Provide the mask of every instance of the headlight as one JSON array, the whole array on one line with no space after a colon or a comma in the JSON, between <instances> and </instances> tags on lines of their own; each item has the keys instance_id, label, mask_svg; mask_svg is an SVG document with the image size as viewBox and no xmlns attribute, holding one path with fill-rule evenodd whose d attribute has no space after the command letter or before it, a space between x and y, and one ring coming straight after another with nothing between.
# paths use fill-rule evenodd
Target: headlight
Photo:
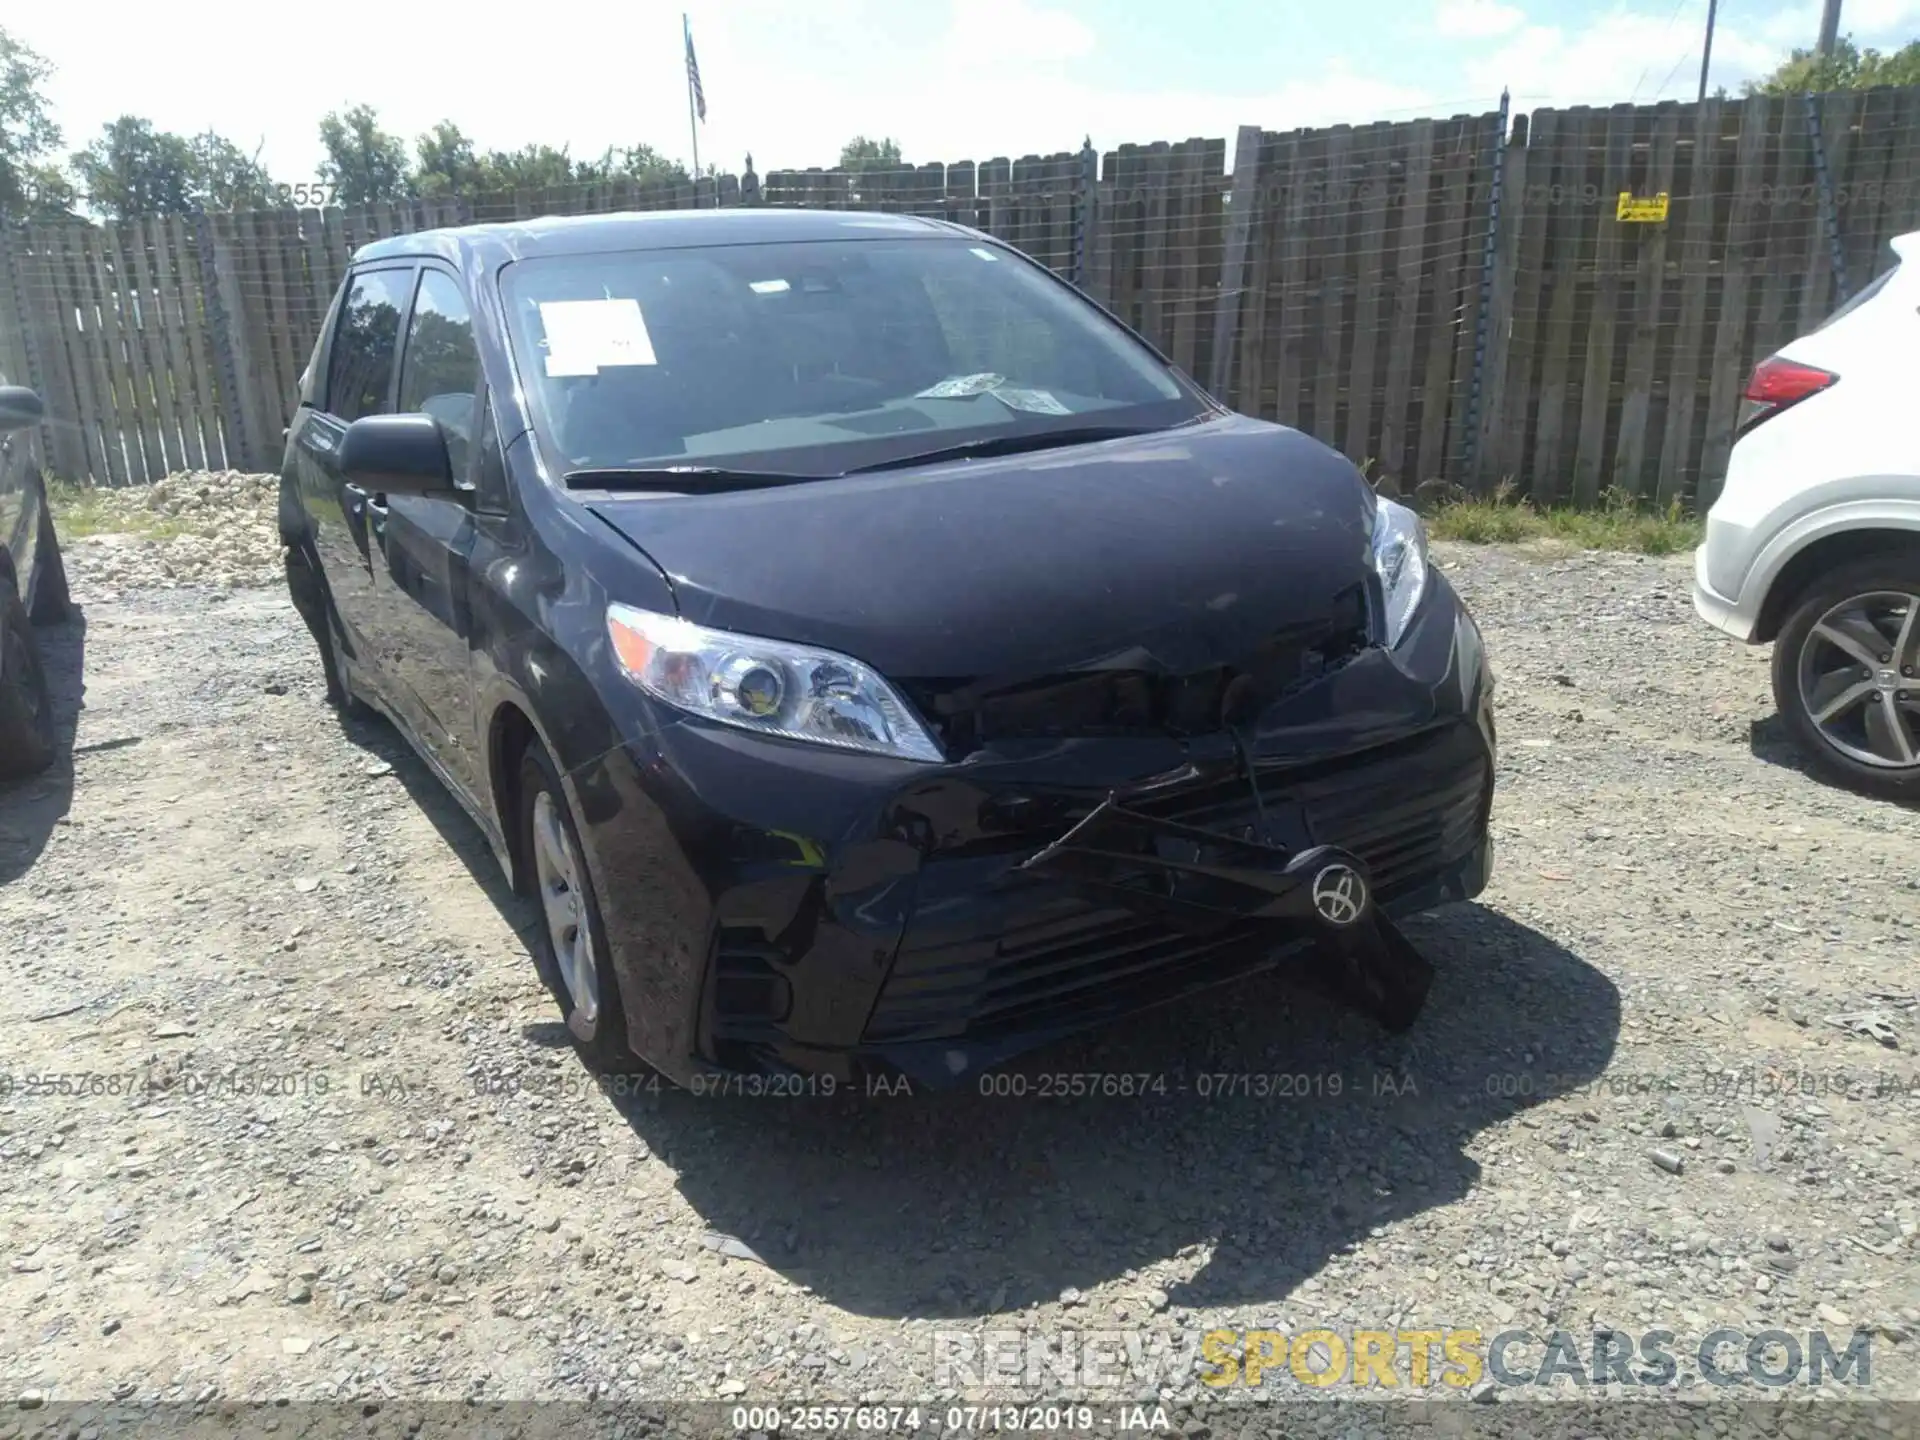
<instances>
[{"instance_id":1,"label":"headlight","mask_svg":"<svg viewBox=\"0 0 1920 1440\"><path fill-rule=\"evenodd\" d=\"M945 757L893 687L861 662L832 652L705 628L677 618L613 603L607 610L608 634L622 670L640 687L663 702L709 719L782 738L935 763Z\"/></svg>"},{"instance_id":2,"label":"headlight","mask_svg":"<svg viewBox=\"0 0 1920 1440\"><path fill-rule=\"evenodd\" d=\"M1381 580L1385 602L1386 644L1390 649L1399 643L1424 594L1428 577L1427 540L1422 522L1410 508L1383 497L1377 500L1371 547L1373 565Z\"/></svg>"}]
</instances>

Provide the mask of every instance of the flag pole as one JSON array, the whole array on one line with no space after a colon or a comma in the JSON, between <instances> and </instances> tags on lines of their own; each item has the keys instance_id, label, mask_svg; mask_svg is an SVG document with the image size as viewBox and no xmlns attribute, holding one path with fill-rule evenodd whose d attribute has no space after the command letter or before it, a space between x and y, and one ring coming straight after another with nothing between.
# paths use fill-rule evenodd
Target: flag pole
<instances>
[{"instance_id":1,"label":"flag pole","mask_svg":"<svg viewBox=\"0 0 1920 1440\"><path fill-rule=\"evenodd\" d=\"M697 132L697 121L691 64L687 68L686 80L688 99L690 134L692 150L696 205L699 197L698 186L701 178ZM683 38L686 55L690 58L692 54L690 31L690 19L683 11Z\"/></svg>"}]
</instances>

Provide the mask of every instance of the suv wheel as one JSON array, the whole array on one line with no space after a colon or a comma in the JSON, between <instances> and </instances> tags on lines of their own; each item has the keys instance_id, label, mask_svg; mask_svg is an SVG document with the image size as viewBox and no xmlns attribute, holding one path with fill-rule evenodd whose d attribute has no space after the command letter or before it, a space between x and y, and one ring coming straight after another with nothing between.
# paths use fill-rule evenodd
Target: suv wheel
<instances>
[{"instance_id":1,"label":"suv wheel","mask_svg":"<svg viewBox=\"0 0 1920 1440\"><path fill-rule=\"evenodd\" d=\"M1920 798L1920 553L1871 559L1847 566L1813 584L1798 597L1776 640L1772 670L1776 703L1796 741L1819 770L1843 784L1893 798Z\"/></svg>"},{"instance_id":2,"label":"suv wheel","mask_svg":"<svg viewBox=\"0 0 1920 1440\"><path fill-rule=\"evenodd\" d=\"M53 707L48 692L44 668L27 612L10 580L0 577L0 781L23 778L40 772L51 763L56 750Z\"/></svg>"},{"instance_id":3,"label":"suv wheel","mask_svg":"<svg viewBox=\"0 0 1920 1440\"><path fill-rule=\"evenodd\" d=\"M529 894L541 911L536 931L536 956L547 983L561 1005L569 1029L589 1069L621 1074L642 1069L628 1047L622 997L610 959L602 921L576 826L555 766L537 740L524 756L520 780L519 836Z\"/></svg>"}]
</instances>

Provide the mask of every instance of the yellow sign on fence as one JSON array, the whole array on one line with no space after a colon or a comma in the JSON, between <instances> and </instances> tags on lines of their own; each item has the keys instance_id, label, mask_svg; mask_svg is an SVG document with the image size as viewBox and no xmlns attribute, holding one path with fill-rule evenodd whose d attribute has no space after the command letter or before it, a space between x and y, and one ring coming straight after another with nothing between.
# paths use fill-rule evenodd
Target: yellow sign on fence
<instances>
[{"instance_id":1,"label":"yellow sign on fence","mask_svg":"<svg viewBox=\"0 0 1920 1440\"><path fill-rule=\"evenodd\" d=\"M1665 191L1651 197L1637 198L1629 192L1621 192L1618 197L1616 219L1621 222L1664 223L1668 217L1670 195Z\"/></svg>"}]
</instances>

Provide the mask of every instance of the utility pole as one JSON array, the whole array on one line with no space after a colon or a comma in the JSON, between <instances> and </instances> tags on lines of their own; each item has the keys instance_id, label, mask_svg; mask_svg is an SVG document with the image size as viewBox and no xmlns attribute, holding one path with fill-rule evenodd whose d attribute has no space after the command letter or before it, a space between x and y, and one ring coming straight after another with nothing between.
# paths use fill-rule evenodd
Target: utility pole
<instances>
[{"instance_id":1,"label":"utility pole","mask_svg":"<svg viewBox=\"0 0 1920 1440\"><path fill-rule=\"evenodd\" d=\"M1841 0L1824 0L1817 50L1818 55L1822 58L1829 58L1833 55L1837 40L1841 6Z\"/></svg>"},{"instance_id":2,"label":"utility pole","mask_svg":"<svg viewBox=\"0 0 1920 1440\"><path fill-rule=\"evenodd\" d=\"M1707 94L1707 87L1713 36L1717 11L1717 0L1708 0L1708 8L1705 37L1699 83L1698 100L1703 104Z\"/></svg>"}]
</instances>

